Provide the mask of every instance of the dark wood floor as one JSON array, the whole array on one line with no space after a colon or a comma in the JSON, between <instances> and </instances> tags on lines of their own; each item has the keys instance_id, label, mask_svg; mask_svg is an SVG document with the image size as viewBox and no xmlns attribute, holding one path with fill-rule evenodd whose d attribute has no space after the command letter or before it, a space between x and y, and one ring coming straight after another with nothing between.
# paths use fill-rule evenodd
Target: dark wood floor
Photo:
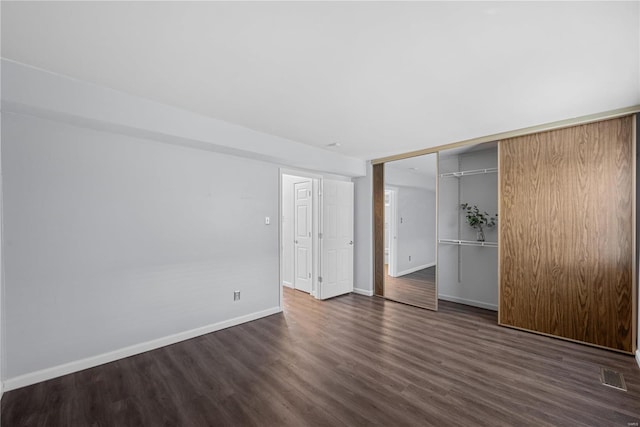
<instances>
[{"instance_id":1,"label":"dark wood floor","mask_svg":"<svg viewBox=\"0 0 640 427\"><path fill-rule=\"evenodd\" d=\"M496 313L442 301L437 313L374 297L348 295L321 302L303 293L285 288L285 312L92 369L5 393L2 403L2 426L353 426L374 425L397 426L629 426L640 421L640 371L633 357L496 326ZM625 392L602 386L598 379L600 365L623 372L629 391Z\"/></svg>"},{"instance_id":2,"label":"dark wood floor","mask_svg":"<svg viewBox=\"0 0 640 427\"><path fill-rule=\"evenodd\" d=\"M424 269L399 277L393 277L388 275L388 265L385 266L384 297L396 301L405 303L432 310L436 310L436 268L435 266Z\"/></svg>"}]
</instances>

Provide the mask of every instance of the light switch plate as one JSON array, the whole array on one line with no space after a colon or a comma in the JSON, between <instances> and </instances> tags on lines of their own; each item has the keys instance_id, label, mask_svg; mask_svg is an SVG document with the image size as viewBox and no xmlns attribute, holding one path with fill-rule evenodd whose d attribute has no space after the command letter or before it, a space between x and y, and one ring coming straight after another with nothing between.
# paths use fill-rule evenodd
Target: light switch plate
<instances>
[{"instance_id":1,"label":"light switch plate","mask_svg":"<svg viewBox=\"0 0 640 427\"><path fill-rule=\"evenodd\" d=\"M270 224L270 217L265 217L265 224L268 225Z\"/></svg>"}]
</instances>

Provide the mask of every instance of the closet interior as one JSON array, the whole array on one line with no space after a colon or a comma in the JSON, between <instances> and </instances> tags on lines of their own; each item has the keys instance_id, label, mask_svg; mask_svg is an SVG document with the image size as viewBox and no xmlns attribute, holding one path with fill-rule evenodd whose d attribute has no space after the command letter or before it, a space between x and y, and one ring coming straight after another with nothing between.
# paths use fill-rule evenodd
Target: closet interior
<instances>
[{"instance_id":1,"label":"closet interior","mask_svg":"<svg viewBox=\"0 0 640 427\"><path fill-rule=\"evenodd\" d=\"M499 221L498 208L498 162L497 143L493 142L469 147L439 151L438 233L438 298L497 311L498 305L498 225ZM480 222L472 226L467 219L467 213ZM476 206L480 214L474 214ZM482 223L485 218L488 224Z\"/></svg>"}]
</instances>

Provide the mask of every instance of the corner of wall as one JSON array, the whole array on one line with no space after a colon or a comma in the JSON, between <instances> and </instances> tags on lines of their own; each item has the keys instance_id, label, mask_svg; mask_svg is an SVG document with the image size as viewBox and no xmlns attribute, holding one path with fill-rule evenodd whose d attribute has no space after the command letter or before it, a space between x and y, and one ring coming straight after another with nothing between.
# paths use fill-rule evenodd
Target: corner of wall
<instances>
[{"instance_id":1,"label":"corner of wall","mask_svg":"<svg viewBox=\"0 0 640 427\"><path fill-rule=\"evenodd\" d=\"M186 331L137 344L105 353L59 365L11 378L2 384L4 389L12 390L83 370L156 349L224 329L283 312L281 307L273 307L267 309Z\"/></svg>"},{"instance_id":2,"label":"corner of wall","mask_svg":"<svg viewBox=\"0 0 640 427\"><path fill-rule=\"evenodd\" d=\"M353 293L361 295L370 297L373 296L373 290L369 289L354 288L353 291Z\"/></svg>"},{"instance_id":3,"label":"corner of wall","mask_svg":"<svg viewBox=\"0 0 640 427\"><path fill-rule=\"evenodd\" d=\"M365 295L373 295L373 279L372 275L373 267L373 254L372 247L373 225L373 175L371 162L366 162L366 176L354 178L354 235L356 245L354 255L354 292Z\"/></svg>"}]
</instances>

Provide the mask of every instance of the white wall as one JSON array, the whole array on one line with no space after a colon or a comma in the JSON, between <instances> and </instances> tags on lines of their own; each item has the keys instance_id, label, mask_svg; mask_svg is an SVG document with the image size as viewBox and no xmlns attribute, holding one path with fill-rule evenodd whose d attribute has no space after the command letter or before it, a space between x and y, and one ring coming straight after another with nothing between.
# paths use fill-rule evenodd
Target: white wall
<instances>
[{"instance_id":1,"label":"white wall","mask_svg":"<svg viewBox=\"0 0 640 427\"><path fill-rule=\"evenodd\" d=\"M336 172L350 177L365 172L365 162L254 131L83 82L2 60L2 115L6 125L2 129L2 161L5 174L4 217L5 295L5 387L11 389L99 364L280 311L278 214L279 174L282 166ZM233 290L241 290L241 301L233 302ZM265 215L272 218L271 225L264 225Z\"/></svg>"},{"instance_id":2,"label":"white wall","mask_svg":"<svg viewBox=\"0 0 640 427\"><path fill-rule=\"evenodd\" d=\"M397 263L395 267L396 275L401 276L434 265L436 261L436 217L437 213L436 200L437 172L437 155L431 154L385 163L385 187L395 191L396 216L396 253L391 255Z\"/></svg>"},{"instance_id":3,"label":"white wall","mask_svg":"<svg viewBox=\"0 0 640 427\"><path fill-rule=\"evenodd\" d=\"M67 124L13 114L3 115L2 137L4 181L6 285L6 329L7 379L12 379L153 340L246 316L268 314L278 311L279 302L277 221L265 226L264 217L278 218L278 166L265 163L76 127ZM241 301L233 303L233 290L241 290Z\"/></svg>"},{"instance_id":4,"label":"white wall","mask_svg":"<svg viewBox=\"0 0 640 427\"><path fill-rule=\"evenodd\" d=\"M476 205L483 211L487 211L492 217L498 212L498 176L496 172L491 174L473 176L469 178L461 178L460 181L462 183L460 196L462 202L466 202L472 205ZM461 170L472 170L488 168L498 168L498 163L497 148L491 148L491 149L468 153L460 155L460 164ZM476 237L476 233L465 221L461 231L463 239L474 240ZM498 236L498 226L491 228L485 228L485 236L487 241L497 242Z\"/></svg>"},{"instance_id":5,"label":"white wall","mask_svg":"<svg viewBox=\"0 0 640 427\"><path fill-rule=\"evenodd\" d=\"M370 163L367 163L366 170L366 176L353 179L354 186L354 292L366 295L373 295L373 245L372 241L373 229L373 223L372 219L373 211L372 193L373 189L372 173L372 167Z\"/></svg>"},{"instance_id":6,"label":"white wall","mask_svg":"<svg viewBox=\"0 0 640 427\"><path fill-rule=\"evenodd\" d=\"M397 263L396 269L398 277L433 265L436 261L436 198L435 192L423 189L406 187L396 187L397 219L397 239L396 243L397 249L395 256Z\"/></svg>"},{"instance_id":7,"label":"white wall","mask_svg":"<svg viewBox=\"0 0 640 427\"><path fill-rule=\"evenodd\" d=\"M249 129L116 91L2 59L3 74L2 87L2 109L6 112L24 113L115 133L157 140L167 143L240 156L313 171L319 171L352 177L365 175L365 161Z\"/></svg>"},{"instance_id":8,"label":"white wall","mask_svg":"<svg viewBox=\"0 0 640 427\"><path fill-rule=\"evenodd\" d=\"M2 248L4 247L2 228L3 228L2 213L2 206L3 202L2 193L2 172L1 163L2 141L2 124L1 113L0 115L0 398L1 400L4 390L4 365L5 361L4 352L5 347L3 342L4 340L4 319L3 321L4 311L3 306L4 300L3 296L4 290L4 281L3 252ZM0 62L0 83L2 80L2 65ZM2 97L1 83L0 85L0 100ZM1 34L0 36L0 47L1 45ZM1 21L1 11L0 13L0 23ZM1 421L1 412L0 414L0 423Z\"/></svg>"},{"instance_id":9,"label":"white wall","mask_svg":"<svg viewBox=\"0 0 640 427\"><path fill-rule=\"evenodd\" d=\"M498 290L498 265L497 248L487 247L456 246L444 244L438 244L438 288L439 298L495 310L497 310ZM439 215L439 239L450 239L476 240L476 233L467 223L459 205L465 202L475 205L493 215L497 212L497 173L456 178L440 178L438 198ZM477 151L452 157L440 156L440 173L469 170L497 167L497 149ZM485 231L486 240L497 242L497 228Z\"/></svg>"},{"instance_id":10,"label":"white wall","mask_svg":"<svg viewBox=\"0 0 640 427\"><path fill-rule=\"evenodd\" d=\"M435 154L431 154L423 156L386 163L384 175L386 185L420 188L426 189L432 191L436 191L437 179L437 163ZM428 174L414 172L410 170L400 168L401 164L415 164L423 165L420 167L430 169L432 172ZM412 163L408 162L413 161Z\"/></svg>"}]
</instances>

